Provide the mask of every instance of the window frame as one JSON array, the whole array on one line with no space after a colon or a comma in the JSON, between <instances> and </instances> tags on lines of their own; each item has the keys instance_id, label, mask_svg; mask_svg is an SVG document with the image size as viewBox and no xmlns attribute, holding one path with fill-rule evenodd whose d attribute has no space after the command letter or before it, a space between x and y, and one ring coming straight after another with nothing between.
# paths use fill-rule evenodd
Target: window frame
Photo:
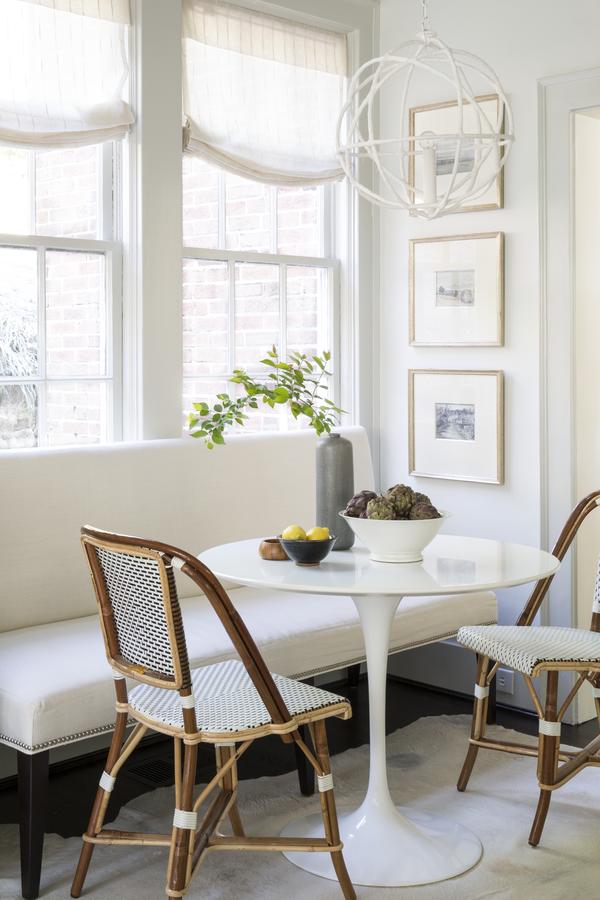
<instances>
[{"instance_id":1,"label":"window frame","mask_svg":"<svg viewBox=\"0 0 600 900\"><path fill-rule=\"evenodd\" d=\"M286 329L287 309L287 267L308 267L322 269L327 272L327 300L328 316L327 327L331 345L317 350L330 350L332 375L330 397L336 405L340 405L341 392L340 361L340 302L341 262L333 256L336 245L336 184L322 184L321 223L323 240L321 256L286 254L277 252L278 210L276 186L270 186L271 234L271 251L249 251L225 248L226 238L226 171L218 170L218 248L211 249L183 244L182 263L187 259L192 259L226 263L228 272L228 369L225 373L187 376L182 373L182 399L186 381L204 382L219 380L229 381L235 367L235 276L236 264L250 263L274 265L278 267L279 309L279 333L278 350L283 358L287 353Z\"/></svg>"},{"instance_id":2,"label":"window frame","mask_svg":"<svg viewBox=\"0 0 600 900\"><path fill-rule=\"evenodd\" d=\"M99 158L98 175L99 181L98 198L99 232L102 238L77 238L62 236L28 234L24 235L0 233L0 248L35 249L37 256L38 366L37 373L29 377L0 376L0 386L26 384L35 385L37 393L37 444L31 450L54 446L47 441L46 420L46 392L48 383L103 383L107 385L107 406L106 437L94 443L101 444L123 440L123 380L122 376L123 344L122 324L123 312L123 251L121 239L120 174L121 169L122 145L116 141L97 145ZM106 371L105 375L59 376L46 376L46 252L61 251L99 254L104 257L105 322L106 346ZM30 177L30 228L34 223L35 179ZM83 446L76 443L65 446Z\"/></svg>"}]
</instances>

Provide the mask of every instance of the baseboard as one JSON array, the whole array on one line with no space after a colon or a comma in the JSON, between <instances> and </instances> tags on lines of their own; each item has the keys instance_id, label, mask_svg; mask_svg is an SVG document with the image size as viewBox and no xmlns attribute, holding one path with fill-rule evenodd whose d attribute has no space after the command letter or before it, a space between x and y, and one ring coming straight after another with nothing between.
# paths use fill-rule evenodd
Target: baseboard
<instances>
[{"instance_id":1,"label":"baseboard","mask_svg":"<svg viewBox=\"0 0 600 900\"><path fill-rule=\"evenodd\" d=\"M388 679L398 683L406 684L415 687L431 692L459 698L472 702L473 698L473 693L466 693L450 688L439 686L434 686L430 684L417 681L413 679L392 674L388 674ZM497 702L497 709L502 709L515 714L522 715L535 719L538 718L537 713L531 709L523 708L501 702Z\"/></svg>"},{"instance_id":2,"label":"baseboard","mask_svg":"<svg viewBox=\"0 0 600 900\"><path fill-rule=\"evenodd\" d=\"M456 693L472 697L476 673L476 659L475 654L459 645L452 638L399 653L391 657L388 672L413 682L422 684L435 689L446 688ZM499 692L497 698L498 704L515 709L533 711L533 705L525 684L519 679L515 679L515 689L514 694Z\"/></svg>"}]
</instances>

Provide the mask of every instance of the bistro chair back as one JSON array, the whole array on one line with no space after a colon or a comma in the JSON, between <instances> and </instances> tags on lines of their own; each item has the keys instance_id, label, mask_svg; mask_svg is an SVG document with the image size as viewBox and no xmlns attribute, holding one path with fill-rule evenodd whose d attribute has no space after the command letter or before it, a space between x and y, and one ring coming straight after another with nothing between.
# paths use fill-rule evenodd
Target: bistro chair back
<instances>
[{"instance_id":1,"label":"bistro chair back","mask_svg":"<svg viewBox=\"0 0 600 900\"><path fill-rule=\"evenodd\" d=\"M82 542L87 557L98 602L101 626L108 660L113 669L139 681L174 690L190 688L191 680L181 613L172 566L166 564L164 555L153 549L100 539L84 531Z\"/></svg>"}]
</instances>

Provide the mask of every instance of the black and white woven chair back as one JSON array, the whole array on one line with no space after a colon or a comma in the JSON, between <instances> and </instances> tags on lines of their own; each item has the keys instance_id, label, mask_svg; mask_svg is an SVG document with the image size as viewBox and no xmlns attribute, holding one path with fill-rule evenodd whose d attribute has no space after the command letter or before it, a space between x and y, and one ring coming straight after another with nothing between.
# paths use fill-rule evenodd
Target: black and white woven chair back
<instances>
[{"instance_id":1,"label":"black and white woven chair back","mask_svg":"<svg viewBox=\"0 0 600 900\"><path fill-rule=\"evenodd\" d=\"M178 690L189 687L191 680L181 614L172 567L169 560L165 561L161 553L141 547L109 544L85 535L82 539L89 559L94 583L101 610L101 621L109 662L119 671L144 682ZM97 566L93 564L90 554L96 559Z\"/></svg>"}]
</instances>

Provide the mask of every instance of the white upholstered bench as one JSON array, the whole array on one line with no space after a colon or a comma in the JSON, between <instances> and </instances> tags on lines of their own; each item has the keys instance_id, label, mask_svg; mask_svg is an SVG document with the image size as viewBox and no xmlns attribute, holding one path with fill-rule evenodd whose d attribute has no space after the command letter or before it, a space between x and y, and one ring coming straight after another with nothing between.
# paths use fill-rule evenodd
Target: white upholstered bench
<instances>
[{"instance_id":1,"label":"white upholstered bench","mask_svg":"<svg viewBox=\"0 0 600 900\"><path fill-rule=\"evenodd\" d=\"M23 896L37 897L43 839L43 810L50 749L111 730L114 719L114 691L101 640L92 591L79 542L79 528L84 522L112 531L163 540L194 552L221 542L275 533L291 521L314 524L314 435L303 431L288 434L234 437L223 447L210 451L190 439L40 451L4 451L0 457L0 483L5 513L0 523L0 564L4 589L0 611L0 741L17 750L22 809L37 811L21 821ZM235 588L230 595L274 672L304 678L353 665L364 660L362 636L355 608L348 597L328 598ZM496 596L489 592L452 597L406 598L398 608L390 653L452 637L462 624L488 624L496 622ZM218 661L233 656L226 634L204 598L183 595L182 605L192 666ZM373 475L366 434L360 427L343 431L353 441L356 489L373 487Z\"/></svg>"}]
</instances>

